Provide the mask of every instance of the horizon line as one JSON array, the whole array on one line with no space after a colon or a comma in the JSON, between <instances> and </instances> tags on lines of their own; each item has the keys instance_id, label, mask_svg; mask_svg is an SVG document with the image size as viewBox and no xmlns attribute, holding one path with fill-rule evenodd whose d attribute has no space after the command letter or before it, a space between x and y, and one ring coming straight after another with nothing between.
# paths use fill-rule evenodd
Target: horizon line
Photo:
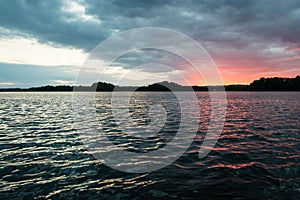
<instances>
[{"instance_id":1,"label":"horizon line","mask_svg":"<svg viewBox=\"0 0 300 200\"><path fill-rule=\"evenodd\" d=\"M1 90L18 89L25 89L38 88L50 86L51 87L57 87L61 86L72 87L91 87L96 83L101 83L113 85L115 87L137 87L137 88L141 87L145 87L150 86L156 84L165 83L163 82L168 83L175 84L182 87L215 87L238 86L250 86L252 82L258 81L262 79L272 79L276 78L283 79L293 79L299 77L300 77L300 75L297 75L293 77L276 77L278 76L272 77L261 77L258 79L254 80L251 82L247 84L243 83L235 83L220 85L182 85L178 83L171 81L164 81L149 83L146 85L135 86L125 85L122 86L115 84L103 81L104 82L101 81L95 82L89 85L69 85L65 84L57 85L50 85L50 84L38 86L22 87L10 87L0 88Z\"/></svg>"}]
</instances>

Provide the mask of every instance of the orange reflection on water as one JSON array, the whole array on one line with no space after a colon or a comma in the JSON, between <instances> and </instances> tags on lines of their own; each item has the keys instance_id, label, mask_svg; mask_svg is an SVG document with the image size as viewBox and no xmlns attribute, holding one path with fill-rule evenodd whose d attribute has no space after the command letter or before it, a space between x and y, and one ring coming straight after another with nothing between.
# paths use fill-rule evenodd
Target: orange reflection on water
<instances>
[{"instance_id":1,"label":"orange reflection on water","mask_svg":"<svg viewBox=\"0 0 300 200\"><path fill-rule=\"evenodd\" d=\"M237 164L234 165L230 164L221 164L223 163L218 164L208 167L209 168L225 168L236 169L240 169L240 168L252 166L253 165L258 163L256 162L249 162L251 163Z\"/></svg>"}]
</instances>

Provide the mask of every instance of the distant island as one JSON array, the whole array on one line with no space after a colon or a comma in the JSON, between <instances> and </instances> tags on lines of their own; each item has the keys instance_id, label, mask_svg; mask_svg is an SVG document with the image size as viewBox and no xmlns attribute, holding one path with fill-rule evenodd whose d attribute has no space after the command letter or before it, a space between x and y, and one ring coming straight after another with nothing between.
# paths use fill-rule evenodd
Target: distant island
<instances>
[{"instance_id":1,"label":"distant island","mask_svg":"<svg viewBox=\"0 0 300 200\"><path fill-rule=\"evenodd\" d=\"M163 81L163 82L156 83L145 86L138 87L132 86L120 86L114 85L110 83L100 82L94 83L90 86L70 86L66 85L52 86L48 85L46 86L26 88L0 88L0 92L70 92L74 90L79 91L89 91L110 92L114 90L117 91L162 91L160 92L169 91L190 91L191 87L195 91L208 91L208 87L212 91L218 91L222 90L223 86L183 86L176 83L172 82ZM300 76L296 76L295 78L283 78L279 77L267 78L261 78L252 82L248 85L225 85L224 87L226 91L300 91Z\"/></svg>"}]
</instances>

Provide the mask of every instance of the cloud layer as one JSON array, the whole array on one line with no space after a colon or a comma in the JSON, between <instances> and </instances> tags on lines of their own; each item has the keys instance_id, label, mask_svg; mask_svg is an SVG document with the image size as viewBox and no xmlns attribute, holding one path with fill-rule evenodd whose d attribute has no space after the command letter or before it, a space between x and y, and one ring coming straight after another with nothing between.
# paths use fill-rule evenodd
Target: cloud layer
<instances>
[{"instance_id":1,"label":"cloud layer","mask_svg":"<svg viewBox=\"0 0 300 200\"><path fill-rule=\"evenodd\" d=\"M82 55L89 52L99 43L108 37L129 29L148 26L170 28L187 34L202 44L212 57L220 69L226 83L246 83L261 76L293 76L300 73L299 63L300 59L300 1L296 0L279 1L263 0L242 1L238 0L208 1L164 1L160 0L148 1L133 0L129 1L118 1L112 0L102 1L92 0L62 1L58 0L48 1L30 1L22 0L5 2L0 0L0 35L2 42L18 38L22 39L35 40L41 45L47 45L63 49L72 48L76 51L83 51ZM144 53L134 58L132 54L119 60L117 66L127 70L140 63L140 59L151 61L160 60L169 56L157 54L153 51ZM156 73L156 70L145 68L149 73ZM7 62L3 58L0 62ZM26 63L30 64L42 64L40 63Z\"/></svg>"}]
</instances>

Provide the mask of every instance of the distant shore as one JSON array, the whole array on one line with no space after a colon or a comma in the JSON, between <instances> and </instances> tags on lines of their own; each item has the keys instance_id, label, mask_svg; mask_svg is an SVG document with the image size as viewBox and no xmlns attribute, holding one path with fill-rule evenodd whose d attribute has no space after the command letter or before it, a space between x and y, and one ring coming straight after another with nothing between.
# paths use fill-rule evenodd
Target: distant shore
<instances>
[{"instance_id":1,"label":"distant shore","mask_svg":"<svg viewBox=\"0 0 300 200\"><path fill-rule=\"evenodd\" d=\"M243 85L239 84L235 85L215 86L183 86L173 82L169 82L165 81L164 82L156 83L145 86L138 87L132 86L119 86L108 83L102 82L94 83L90 86L72 86L66 85L52 86L50 85L38 87L24 88L0 88L0 92L70 92L74 91L91 92L108 92L117 91L124 92L129 91L146 92L155 91L159 92L178 91L194 91L198 92L203 91L223 91L225 88L225 91L300 91L300 76L296 76L295 78L282 78L278 77L270 78L261 78L252 82L248 85Z\"/></svg>"}]
</instances>

